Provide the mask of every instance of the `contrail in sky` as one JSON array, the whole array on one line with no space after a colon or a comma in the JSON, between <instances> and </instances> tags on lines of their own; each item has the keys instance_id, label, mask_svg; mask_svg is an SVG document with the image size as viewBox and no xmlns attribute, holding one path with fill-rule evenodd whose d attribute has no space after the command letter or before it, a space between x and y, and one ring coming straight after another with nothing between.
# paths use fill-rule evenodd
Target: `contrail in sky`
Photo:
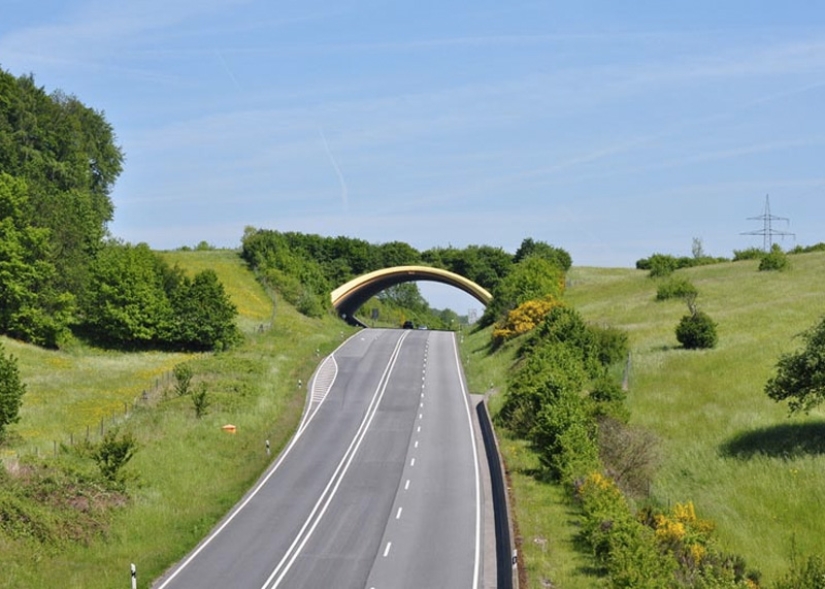
<instances>
[{"instance_id":1,"label":"contrail in sky","mask_svg":"<svg viewBox=\"0 0 825 589\"><path fill-rule=\"evenodd\" d=\"M341 195L344 211L348 212L348 189L344 177L330 149L326 138L322 128L319 126L319 133L323 143L325 150L338 177L341 188Z\"/></svg>"},{"instance_id":2,"label":"contrail in sky","mask_svg":"<svg viewBox=\"0 0 825 589\"><path fill-rule=\"evenodd\" d=\"M216 49L215 51L218 58L226 72L234 84L237 90L241 90L239 82L230 69L223 55L220 51Z\"/></svg>"}]
</instances>

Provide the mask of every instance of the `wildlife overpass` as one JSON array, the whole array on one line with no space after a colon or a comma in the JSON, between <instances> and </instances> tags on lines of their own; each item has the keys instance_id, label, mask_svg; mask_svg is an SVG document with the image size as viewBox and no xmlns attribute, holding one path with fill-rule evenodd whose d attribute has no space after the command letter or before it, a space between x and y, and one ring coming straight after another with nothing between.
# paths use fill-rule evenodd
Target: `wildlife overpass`
<instances>
[{"instance_id":1,"label":"wildlife overpass","mask_svg":"<svg viewBox=\"0 0 825 589\"><path fill-rule=\"evenodd\" d=\"M351 324L367 327L354 316L357 310L372 297L390 287L404 282L423 281L431 281L446 284L462 290L486 306L492 300L492 295L484 288L472 281L460 275L441 269L423 266L398 266L374 271L356 278L336 288L331 294L331 300L334 307L341 318Z\"/></svg>"}]
</instances>

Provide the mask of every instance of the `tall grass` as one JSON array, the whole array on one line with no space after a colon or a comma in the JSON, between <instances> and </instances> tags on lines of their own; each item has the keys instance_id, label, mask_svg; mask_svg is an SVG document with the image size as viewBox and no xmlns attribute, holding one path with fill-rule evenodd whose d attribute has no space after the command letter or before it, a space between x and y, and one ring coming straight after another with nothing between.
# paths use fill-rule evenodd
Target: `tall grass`
<instances>
[{"instance_id":1,"label":"tall grass","mask_svg":"<svg viewBox=\"0 0 825 589\"><path fill-rule=\"evenodd\" d=\"M793 256L793 268L786 273L757 272L757 262L747 261L679 270L699 289L698 305L718 323L719 345L713 350L689 351L679 348L673 330L688 308L678 301L655 302L656 282L637 270L573 268L566 298L590 321L624 328L630 333L632 352L631 388L628 399L632 422L653 431L660 439L662 462L652 490L654 499L666 505L692 499L699 514L716 522L718 535L727 550L743 555L752 566L763 571L765 580L775 579L786 567L794 545L801 554L821 551L825 530L825 459L825 412L818 410L807 416L788 417L787 407L769 400L762 390L780 355L801 345L795 335L812 326L825 312L825 291L821 288L825 269L825 254L816 253ZM819 441L797 442L818 435Z\"/></svg>"},{"instance_id":2,"label":"tall grass","mask_svg":"<svg viewBox=\"0 0 825 589\"><path fill-rule=\"evenodd\" d=\"M181 361L191 361L195 382L205 382L211 402L207 415L197 420L190 398L161 393L156 403L140 404L118 427L135 435L140 447L126 469L132 476L129 503L118 509L104 536L89 537L88 543L49 545L0 537L0 587L37 588L58 584L62 587L92 589L126 586L130 562L138 564L139 587L149 587L152 580L192 548L248 489L272 459L265 451L265 441L270 439L273 455L287 442L298 423L304 405L307 382L320 356L332 350L351 330L333 316L314 321L298 314L289 305L277 305L277 311L253 301L264 300L263 291L231 252L176 252L177 263L191 271L207 262L225 283L227 274L238 291L228 290L250 326L243 346L223 353L198 355L107 353L78 347L70 352L46 352L8 341L8 348L21 358L21 373L29 388L11 452L28 447L36 440L47 441L60 422L96 425L98 406L108 403L113 391L124 389L123 398L130 398L156 376ZM229 422L237 427L237 434L227 434L220 428ZM265 330L254 328L255 321L272 321Z\"/></svg>"}]
</instances>

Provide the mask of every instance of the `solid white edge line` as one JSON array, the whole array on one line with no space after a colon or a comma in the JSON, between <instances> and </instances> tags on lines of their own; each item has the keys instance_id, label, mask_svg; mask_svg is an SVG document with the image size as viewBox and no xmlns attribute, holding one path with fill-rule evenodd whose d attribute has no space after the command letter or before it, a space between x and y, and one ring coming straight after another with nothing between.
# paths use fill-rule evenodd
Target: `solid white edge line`
<instances>
[{"instance_id":1,"label":"solid white edge line","mask_svg":"<svg viewBox=\"0 0 825 589\"><path fill-rule=\"evenodd\" d=\"M475 557L472 589L478 589L480 570L481 538L481 520L480 475L477 449L472 417L469 401L469 396L466 389L461 368L460 359L456 342L454 334L452 340L457 369L465 405L468 420L473 458L475 478L476 512L476 524Z\"/></svg>"}]
</instances>

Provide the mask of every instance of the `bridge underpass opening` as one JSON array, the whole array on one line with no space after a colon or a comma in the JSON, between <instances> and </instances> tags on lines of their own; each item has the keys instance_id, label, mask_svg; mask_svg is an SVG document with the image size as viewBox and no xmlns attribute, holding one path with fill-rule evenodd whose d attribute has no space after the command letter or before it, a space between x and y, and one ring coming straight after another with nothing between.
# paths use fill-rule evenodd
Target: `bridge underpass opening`
<instances>
[{"instance_id":1,"label":"bridge underpass opening","mask_svg":"<svg viewBox=\"0 0 825 589\"><path fill-rule=\"evenodd\" d=\"M491 301L492 295L484 288L472 281L462 276L445 270L421 266L401 266L379 270L360 276L333 290L331 294L331 301L339 316L350 324L365 327L367 326L355 316L358 309L372 297L392 286L406 282L428 281L446 284L465 292L485 306Z\"/></svg>"}]
</instances>

